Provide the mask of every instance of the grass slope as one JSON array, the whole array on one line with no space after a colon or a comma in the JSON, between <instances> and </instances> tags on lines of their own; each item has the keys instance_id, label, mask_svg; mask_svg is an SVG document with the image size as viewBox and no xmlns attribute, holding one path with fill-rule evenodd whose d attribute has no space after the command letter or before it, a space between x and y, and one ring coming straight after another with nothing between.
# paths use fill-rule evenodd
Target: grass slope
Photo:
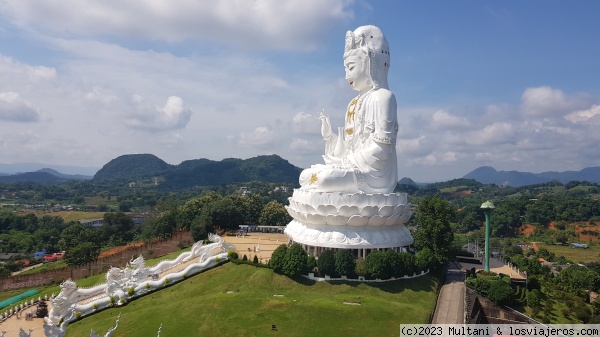
<instances>
[{"instance_id":1,"label":"grass slope","mask_svg":"<svg viewBox=\"0 0 600 337\"><path fill-rule=\"evenodd\" d=\"M292 279L273 273L270 269L227 263L160 291L134 301L123 307L103 311L68 326L67 337L88 335L91 329L103 335L115 322L116 316L121 313L120 325L113 336L144 337L156 335L159 325L163 324L161 336L262 336L273 333L283 336L398 336L400 323L426 323L434 307L436 282L432 277L426 276L421 278L378 285L356 284L335 284ZM271 332L271 324L277 325L278 332ZM342 302L355 302L361 305L349 305Z\"/></svg>"},{"instance_id":2,"label":"grass slope","mask_svg":"<svg viewBox=\"0 0 600 337\"><path fill-rule=\"evenodd\" d=\"M575 263L580 263L595 262L600 261L600 246L594 245L587 249L575 248L569 245L565 246L557 245L551 245L543 243L537 243L539 248L546 248L549 252L554 253L557 257L562 256Z\"/></svg>"}]
</instances>

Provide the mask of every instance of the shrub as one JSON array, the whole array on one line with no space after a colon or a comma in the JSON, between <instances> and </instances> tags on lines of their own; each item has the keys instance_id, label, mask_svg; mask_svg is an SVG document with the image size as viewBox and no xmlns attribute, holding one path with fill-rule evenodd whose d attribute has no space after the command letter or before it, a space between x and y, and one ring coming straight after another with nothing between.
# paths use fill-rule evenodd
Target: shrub
<instances>
[{"instance_id":1,"label":"shrub","mask_svg":"<svg viewBox=\"0 0 600 337\"><path fill-rule=\"evenodd\" d=\"M487 297L498 304L508 304L512 301L513 291L512 286L499 279L490 282L490 287L488 288L488 292Z\"/></svg>"},{"instance_id":2,"label":"shrub","mask_svg":"<svg viewBox=\"0 0 600 337\"><path fill-rule=\"evenodd\" d=\"M238 253L236 252L232 249L231 248L228 252L228 258L231 260L237 260L239 257Z\"/></svg>"},{"instance_id":3,"label":"shrub","mask_svg":"<svg viewBox=\"0 0 600 337\"><path fill-rule=\"evenodd\" d=\"M218 262L216 263L220 262L220 258L218 256L215 258L215 262Z\"/></svg>"},{"instance_id":4,"label":"shrub","mask_svg":"<svg viewBox=\"0 0 600 337\"><path fill-rule=\"evenodd\" d=\"M242 258L242 261L248 261L248 257L244 254Z\"/></svg>"},{"instance_id":5,"label":"shrub","mask_svg":"<svg viewBox=\"0 0 600 337\"><path fill-rule=\"evenodd\" d=\"M287 245L283 244L282 244L273 251L269 264L269 265L275 272L282 273L285 263L285 259L286 253L288 249Z\"/></svg>"},{"instance_id":6,"label":"shrub","mask_svg":"<svg viewBox=\"0 0 600 337\"><path fill-rule=\"evenodd\" d=\"M93 304L93 309L96 310L98 309L98 304L96 303Z\"/></svg>"},{"instance_id":7,"label":"shrub","mask_svg":"<svg viewBox=\"0 0 600 337\"><path fill-rule=\"evenodd\" d=\"M355 267L355 263L354 259L350 250L340 249L334 254L335 260L335 270L338 275L350 276L354 274Z\"/></svg>"},{"instance_id":8,"label":"shrub","mask_svg":"<svg viewBox=\"0 0 600 337\"><path fill-rule=\"evenodd\" d=\"M329 249L326 249L320 254L317 260L317 265L319 272L321 276L325 275L334 276L336 272L336 266L335 257L333 251Z\"/></svg>"},{"instance_id":9,"label":"shrub","mask_svg":"<svg viewBox=\"0 0 600 337\"><path fill-rule=\"evenodd\" d=\"M146 289L150 289L150 287L149 283L146 283L146 287L145 285Z\"/></svg>"},{"instance_id":10,"label":"shrub","mask_svg":"<svg viewBox=\"0 0 600 337\"><path fill-rule=\"evenodd\" d=\"M390 268L387 264L386 258L384 253L380 251L373 251L367 256L366 260L366 264L367 274L371 277L378 279L386 279L390 278Z\"/></svg>"},{"instance_id":11,"label":"shrub","mask_svg":"<svg viewBox=\"0 0 600 337\"><path fill-rule=\"evenodd\" d=\"M170 280L167 278L165 278L164 283L165 286L169 284Z\"/></svg>"},{"instance_id":12,"label":"shrub","mask_svg":"<svg viewBox=\"0 0 600 337\"><path fill-rule=\"evenodd\" d=\"M253 259L253 263L256 264L260 263L259 262L259 260L256 254Z\"/></svg>"},{"instance_id":13,"label":"shrub","mask_svg":"<svg viewBox=\"0 0 600 337\"><path fill-rule=\"evenodd\" d=\"M526 296L527 300L527 306L532 307L530 308L538 307L540 306L541 302L539 291L535 289L531 291L528 291Z\"/></svg>"},{"instance_id":14,"label":"shrub","mask_svg":"<svg viewBox=\"0 0 600 337\"><path fill-rule=\"evenodd\" d=\"M306 252L300 244L295 243L291 245L289 249L287 249L284 259L284 263L283 270L284 274L293 277L298 276L306 272L307 268L307 263L308 257Z\"/></svg>"},{"instance_id":15,"label":"shrub","mask_svg":"<svg viewBox=\"0 0 600 337\"><path fill-rule=\"evenodd\" d=\"M307 268L308 272L312 272L317 266L317 261L314 255L309 255L307 259Z\"/></svg>"},{"instance_id":16,"label":"shrub","mask_svg":"<svg viewBox=\"0 0 600 337\"><path fill-rule=\"evenodd\" d=\"M425 270L429 268L433 263L434 265L434 256L432 252L429 248L423 248L417 253L416 260L416 267L420 270Z\"/></svg>"},{"instance_id":17,"label":"shrub","mask_svg":"<svg viewBox=\"0 0 600 337\"><path fill-rule=\"evenodd\" d=\"M134 287L130 287L128 290L128 292L127 292L129 296L133 296L135 294L135 290Z\"/></svg>"},{"instance_id":18,"label":"shrub","mask_svg":"<svg viewBox=\"0 0 600 337\"><path fill-rule=\"evenodd\" d=\"M357 276L361 276L366 277L367 275L366 263L365 259L359 258L355 260L355 271L354 271Z\"/></svg>"},{"instance_id":19,"label":"shrub","mask_svg":"<svg viewBox=\"0 0 600 337\"><path fill-rule=\"evenodd\" d=\"M76 314L75 315L76 319L79 319L81 317L82 313L78 311L74 313Z\"/></svg>"},{"instance_id":20,"label":"shrub","mask_svg":"<svg viewBox=\"0 0 600 337\"><path fill-rule=\"evenodd\" d=\"M400 271L401 276L407 275L408 276L412 276L417 270L416 264L417 265L415 256L409 253L405 252L398 253L398 255L401 262L401 273Z\"/></svg>"},{"instance_id":21,"label":"shrub","mask_svg":"<svg viewBox=\"0 0 600 337\"><path fill-rule=\"evenodd\" d=\"M114 306L116 302L115 298L114 296L110 296L110 306Z\"/></svg>"},{"instance_id":22,"label":"shrub","mask_svg":"<svg viewBox=\"0 0 600 337\"><path fill-rule=\"evenodd\" d=\"M402 277L402 261L399 255L396 251L392 249L389 249L384 252L385 260L386 265L389 266L389 277Z\"/></svg>"}]
</instances>

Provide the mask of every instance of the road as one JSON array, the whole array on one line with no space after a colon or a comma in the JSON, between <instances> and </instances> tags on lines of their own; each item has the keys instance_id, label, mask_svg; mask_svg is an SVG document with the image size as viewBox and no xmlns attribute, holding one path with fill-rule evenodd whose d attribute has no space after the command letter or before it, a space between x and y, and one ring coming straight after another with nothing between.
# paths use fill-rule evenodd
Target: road
<instances>
[{"instance_id":1,"label":"road","mask_svg":"<svg viewBox=\"0 0 600 337\"><path fill-rule=\"evenodd\" d=\"M448 267L448 269L445 284L441 287L433 319L431 324L464 324L464 315L465 310L464 306L465 300L465 295L464 274L458 264L451 262Z\"/></svg>"}]
</instances>

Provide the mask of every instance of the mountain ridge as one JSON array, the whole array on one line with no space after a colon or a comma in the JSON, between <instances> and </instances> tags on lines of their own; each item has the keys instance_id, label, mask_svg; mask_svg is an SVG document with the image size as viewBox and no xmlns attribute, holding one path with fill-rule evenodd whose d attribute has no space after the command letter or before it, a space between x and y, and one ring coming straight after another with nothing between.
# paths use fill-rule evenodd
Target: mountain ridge
<instances>
[{"instance_id":1,"label":"mountain ridge","mask_svg":"<svg viewBox=\"0 0 600 337\"><path fill-rule=\"evenodd\" d=\"M588 167L578 171L565 171L561 172L551 171L536 173L513 171L498 171L492 167L488 166L481 166L462 177L466 179L473 179L484 184L491 184L511 186L515 187L545 183L556 180L564 184L573 181L588 181L594 183L600 183L600 167Z\"/></svg>"}]
</instances>

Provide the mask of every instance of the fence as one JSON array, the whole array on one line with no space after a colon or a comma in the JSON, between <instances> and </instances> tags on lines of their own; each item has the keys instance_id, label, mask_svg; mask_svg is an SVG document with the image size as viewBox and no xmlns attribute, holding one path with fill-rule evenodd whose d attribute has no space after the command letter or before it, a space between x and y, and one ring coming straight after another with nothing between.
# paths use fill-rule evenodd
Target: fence
<instances>
[{"instance_id":1,"label":"fence","mask_svg":"<svg viewBox=\"0 0 600 337\"><path fill-rule=\"evenodd\" d=\"M4 279L0 279L0 291L31 287L60 282L66 279L78 279L104 273L112 267L123 267L130 261L132 257L142 255L146 258L150 258L164 255L178 250L183 246L189 246L194 242L190 232L176 232L169 237L162 239L158 239L145 243L140 246L128 247L121 251L86 264L75 266L68 266L53 270L48 270L33 274L25 275L17 275Z\"/></svg>"}]
</instances>

